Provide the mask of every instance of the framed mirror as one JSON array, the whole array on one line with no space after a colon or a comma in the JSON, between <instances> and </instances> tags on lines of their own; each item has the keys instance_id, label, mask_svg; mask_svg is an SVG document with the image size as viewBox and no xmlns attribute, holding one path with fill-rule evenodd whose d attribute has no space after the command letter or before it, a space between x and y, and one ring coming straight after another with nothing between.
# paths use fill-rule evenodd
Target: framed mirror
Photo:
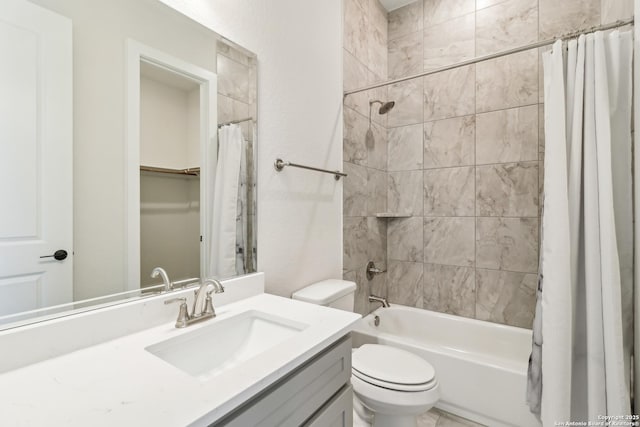
<instances>
[{"instance_id":1,"label":"framed mirror","mask_svg":"<svg viewBox=\"0 0 640 427\"><path fill-rule=\"evenodd\" d=\"M256 221L257 89L257 59L254 54L156 0L6 0L0 6L0 49L7 60L0 72L0 119L0 194L7 207L0 214L0 329L166 291L162 276L150 277L157 266L167 272L172 289L192 285L203 277L225 278L257 271Z\"/></svg>"}]
</instances>

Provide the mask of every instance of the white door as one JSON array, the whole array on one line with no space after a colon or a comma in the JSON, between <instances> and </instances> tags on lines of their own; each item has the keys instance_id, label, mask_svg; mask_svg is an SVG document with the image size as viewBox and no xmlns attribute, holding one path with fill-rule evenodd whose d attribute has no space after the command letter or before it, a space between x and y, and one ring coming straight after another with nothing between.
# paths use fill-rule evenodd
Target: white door
<instances>
[{"instance_id":1,"label":"white door","mask_svg":"<svg viewBox=\"0 0 640 427\"><path fill-rule=\"evenodd\" d=\"M23 311L72 301L72 200L72 37L70 20L23 0L0 0L0 316ZM61 260L40 257L54 254L57 250L64 250L69 255Z\"/></svg>"}]
</instances>

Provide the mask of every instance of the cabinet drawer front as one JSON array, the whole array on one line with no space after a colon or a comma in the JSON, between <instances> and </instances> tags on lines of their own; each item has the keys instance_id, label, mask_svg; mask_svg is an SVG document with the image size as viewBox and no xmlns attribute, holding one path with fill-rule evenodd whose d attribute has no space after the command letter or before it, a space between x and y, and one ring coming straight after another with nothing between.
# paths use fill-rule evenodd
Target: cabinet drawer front
<instances>
[{"instance_id":1,"label":"cabinet drawer front","mask_svg":"<svg viewBox=\"0 0 640 427\"><path fill-rule=\"evenodd\" d=\"M351 385L345 385L341 391L337 394L315 414L311 420L304 424L305 427L351 427L353 424L353 393Z\"/></svg>"},{"instance_id":2,"label":"cabinet drawer front","mask_svg":"<svg viewBox=\"0 0 640 427\"><path fill-rule=\"evenodd\" d=\"M298 427L311 417L349 381L351 374L351 337L345 337L337 342L286 377L262 393L228 418L214 425L234 427L258 426L263 427Z\"/></svg>"}]
</instances>

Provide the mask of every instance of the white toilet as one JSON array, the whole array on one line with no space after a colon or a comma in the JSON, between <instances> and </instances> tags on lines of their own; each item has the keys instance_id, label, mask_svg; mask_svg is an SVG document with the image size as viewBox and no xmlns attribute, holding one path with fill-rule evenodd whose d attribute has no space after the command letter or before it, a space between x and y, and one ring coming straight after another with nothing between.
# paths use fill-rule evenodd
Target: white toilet
<instances>
[{"instance_id":1,"label":"white toilet","mask_svg":"<svg viewBox=\"0 0 640 427\"><path fill-rule=\"evenodd\" d=\"M439 387L433 367L423 359L413 353L394 347L376 344L366 344L354 350L352 356L352 374L351 381L354 392L354 426L395 427L415 427L417 423L417 416L427 411L436 404L440 396ZM292 294L293 299L350 311L354 309L354 294L356 287L355 283L341 280L327 280L310 285Z\"/></svg>"}]
</instances>

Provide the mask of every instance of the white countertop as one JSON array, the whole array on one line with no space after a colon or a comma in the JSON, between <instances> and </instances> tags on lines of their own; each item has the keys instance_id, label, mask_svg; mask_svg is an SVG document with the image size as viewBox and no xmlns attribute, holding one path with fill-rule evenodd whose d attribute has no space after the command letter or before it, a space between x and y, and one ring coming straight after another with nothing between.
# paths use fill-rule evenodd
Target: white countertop
<instances>
[{"instance_id":1,"label":"white countertop","mask_svg":"<svg viewBox=\"0 0 640 427\"><path fill-rule=\"evenodd\" d=\"M218 317L183 329L176 329L172 322L18 369L0 375L0 424L14 426L107 426L152 425L156 427L205 426L219 419L297 367L324 348L349 332L360 316L356 314L308 304L268 294L262 294L217 308ZM208 381L201 381L171 365L145 350L148 346L182 334L187 333L252 309L293 319L310 325L297 335L243 363L242 368L223 372Z\"/></svg>"}]
</instances>

